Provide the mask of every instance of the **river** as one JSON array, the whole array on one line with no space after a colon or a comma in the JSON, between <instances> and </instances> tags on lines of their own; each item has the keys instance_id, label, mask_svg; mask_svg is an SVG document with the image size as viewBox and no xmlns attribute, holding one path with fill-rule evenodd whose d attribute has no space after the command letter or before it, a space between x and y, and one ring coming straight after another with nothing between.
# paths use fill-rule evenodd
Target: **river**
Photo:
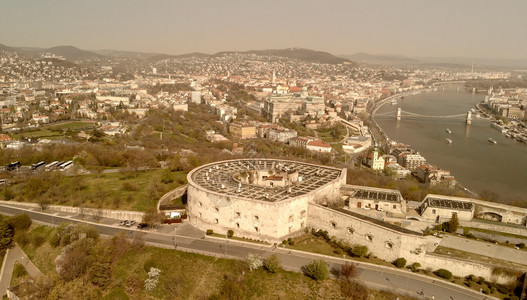
<instances>
[{"instance_id":1,"label":"river","mask_svg":"<svg viewBox=\"0 0 527 300\"><path fill-rule=\"evenodd\" d=\"M473 117L472 125L466 125L464 118L448 119L440 119L416 117L407 117L403 114L401 121L395 120L395 112L398 107L407 112L431 116L446 116L462 114L475 107L475 104L483 100L486 95L468 93L461 87L459 91L455 88L449 88L444 90L440 87L438 91L409 96L399 100L397 105L393 105L389 102L377 110L377 114L393 112L390 116L378 116L374 118L389 138L409 145L426 158L429 163L451 172L458 182L473 192L478 193L486 190L498 193L501 199L508 200L527 200L527 145L508 138L490 126L490 121ZM489 143L488 138L496 140L497 144ZM446 138L452 139L452 144L446 143ZM446 128L452 130L451 134L447 133Z\"/></svg>"}]
</instances>

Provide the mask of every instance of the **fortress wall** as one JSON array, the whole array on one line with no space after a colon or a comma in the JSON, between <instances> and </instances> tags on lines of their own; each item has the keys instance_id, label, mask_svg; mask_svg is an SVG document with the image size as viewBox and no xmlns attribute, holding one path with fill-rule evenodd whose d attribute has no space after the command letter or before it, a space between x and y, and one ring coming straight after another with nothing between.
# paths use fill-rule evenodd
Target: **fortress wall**
<instances>
[{"instance_id":1,"label":"fortress wall","mask_svg":"<svg viewBox=\"0 0 527 300\"><path fill-rule=\"evenodd\" d=\"M426 237L400 232L326 207L310 203L308 213L308 226L318 230L319 229L328 231L329 235L346 242L351 245L366 245L372 254L382 259L390 261L400 257L404 257L409 261L419 261L424 255L426 248Z\"/></svg>"},{"instance_id":2,"label":"fortress wall","mask_svg":"<svg viewBox=\"0 0 527 300\"><path fill-rule=\"evenodd\" d=\"M287 201L273 202L258 201L250 199L243 199L232 196L222 195L208 191L192 185L188 185L188 213L191 224L202 230L211 229L220 234L226 233L231 228L237 237L238 236L271 242L281 242L284 238L302 232L307 222L307 197L298 197Z\"/></svg>"},{"instance_id":3,"label":"fortress wall","mask_svg":"<svg viewBox=\"0 0 527 300\"><path fill-rule=\"evenodd\" d=\"M422 269L430 268L434 271L442 268L450 271L456 276L464 277L470 275L474 275L484 277L488 281L496 282L502 284L507 284L516 280L516 278L503 275L500 276L492 274L493 266L483 264L479 263L460 260L453 258L431 254L426 254L420 262Z\"/></svg>"}]
</instances>

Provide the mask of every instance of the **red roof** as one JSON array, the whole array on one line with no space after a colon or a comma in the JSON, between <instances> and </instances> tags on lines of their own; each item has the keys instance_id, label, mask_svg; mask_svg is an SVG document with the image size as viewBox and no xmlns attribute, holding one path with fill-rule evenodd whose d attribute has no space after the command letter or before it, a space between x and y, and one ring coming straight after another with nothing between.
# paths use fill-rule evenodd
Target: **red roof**
<instances>
[{"instance_id":1,"label":"red roof","mask_svg":"<svg viewBox=\"0 0 527 300\"><path fill-rule=\"evenodd\" d=\"M9 135L5 134L0 134L0 142L11 141L12 139Z\"/></svg>"},{"instance_id":2,"label":"red roof","mask_svg":"<svg viewBox=\"0 0 527 300\"><path fill-rule=\"evenodd\" d=\"M331 145L323 141L319 140L315 140L307 143L307 145L312 146L320 147L331 148Z\"/></svg>"},{"instance_id":3,"label":"red roof","mask_svg":"<svg viewBox=\"0 0 527 300\"><path fill-rule=\"evenodd\" d=\"M299 87L295 86L291 87L290 86L289 91L292 93L300 92L303 90Z\"/></svg>"}]
</instances>

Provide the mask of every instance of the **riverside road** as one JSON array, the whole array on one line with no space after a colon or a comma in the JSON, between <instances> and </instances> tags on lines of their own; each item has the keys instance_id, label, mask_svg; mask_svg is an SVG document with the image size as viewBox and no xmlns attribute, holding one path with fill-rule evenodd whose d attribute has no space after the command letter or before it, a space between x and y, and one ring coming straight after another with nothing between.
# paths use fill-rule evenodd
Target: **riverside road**
<instances>
[{"instance_id":1,"label":"riverside road","mask_svg":"<svg viewBox=\"0 0 527 300\"><path fill-rule=\"evenodd\" d=\"M244 259L250 253L266 257L274 253L279 257L284 268L293 271L300 271L302 267L315 259L324 259L335 270L339 270L345 262L357 263L357 278L363 283L373 288L382 289L404 294L421 299L444 299L449 300L456 299L493 299L487 296L454 284L422 275L412 273L406 270L401 270L364 263L359 263L343 258L338 258L273 246L207 237L201 232L186 224L180 224L162 227L161 229L148 231L119 227L119 220L104 219L99 223L89 222L79 219L73 214L42 212L4 205L0 205L0 213L7 215L13 215L27 213L31 219L38 223L55 226L64 223L88 223L94 226L102 235L111 236L123 233L128 237L140 236L146 243L154 246L218 257L238 259Z\"/></svg>"}]
</instances>

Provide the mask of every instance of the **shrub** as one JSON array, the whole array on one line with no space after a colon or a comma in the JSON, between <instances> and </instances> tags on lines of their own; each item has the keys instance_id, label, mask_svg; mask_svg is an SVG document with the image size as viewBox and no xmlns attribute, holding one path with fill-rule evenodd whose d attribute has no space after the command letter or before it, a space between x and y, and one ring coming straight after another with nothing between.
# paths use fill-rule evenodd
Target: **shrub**
<instances>
[{"instance_id":1,"label":"shrub","mask_svg":"<svg viewBox=\"0 0 527 300\"><path fill-rule=\"evenodd\" d=\"M398 258L392 263L398 268L402 268L406 266L406 262L407 262L405 258Z\"/></svg>"},{"instance_id":2,"label":"shrub","mask_svg":"<svg viewBox=\"0 0 527 300\"><path fill-rule=\"evenodd\" d=\"M326 240L329 241L330 239L328 232L323 230L319 230L313 233L313 234L318 237L322 237Z\"/></svg>"},{"instance_id":3,"label":"shrub","mask_svg":"<svg viewBox=\"0 0 527 300\"><path fill-rule=\"evenodd\" d=\"M305 275L314 279L315 280L323 280L329 277L329 270L328 263L323 260L319 259L313 261L305 266L304 267L304 271Z\"/></svg>"},{"instance_id":4,"label":"shrub","mask_svg":"<svg viewBox=\"0 0 527 300\"><path fill-rule=\"evenodd\" d=\"M55 232L53 232L50 236L49 240L48 238L48 243L49 243L51 247L55 248L59 246L60 244L61 237L59 233Z\"/></svg>"},{"instance_id":5,"label":"shrub","mask_svg":"<svg viewBox=\"0 0 527 300\"><path fill-rule=\"evenodd\" d=\"M499 293L507 295L508 293L509 295L509 290L505 287L503 286L499 286L497 289Z\"/></svg>"},{"instance_id":6,"label":"shrub","mask_svg":"<svg viewBox=\"0 0 527 300\"><path fill-rule=\"evenodd\" d=\"M227 236L228 238L232 238L234 235L234 231L232 230L228 230L227 232Z\"/></svg>"},{"instance_id":7,"label":"shrub","mask_svg":"<svg viewBox=\"0 0 527 300\"><path fill-rule=\"evenodd\" d=\"M459 226L459 221L457 213L453 213L451 218L449 222L447 223L449 224L448 228L448 232L453 233L455 233L457 230Z\"/></svg>"},{"instance_id":8,"label":"shrub","mask_svg":"<svg viewBox=\"0 0 527 300\"><path fill-rule=\"evenodd\" d=\"M475 275L471 274L465 277L467 281L471 282L475 282L477 281L477 277Z\"/></svg>"},{"instance_id":9,"label":"shrub","mask_svg":"<svg viewBox=\"0 0 527 300\"><path fill-rule=\"evenodd\" d=\"M436 275L442 278L449 279L453 278L452 277L452 273L449 271L445 269L440 269L436 271Z\"/></svg>"},{"instance_id":10,"label":"shrub","mask_svg":"<svg viewBox=\"0 0 527 300\"><path fill-rule=\"evenodd\" d=\"M250 253L249 253L246 259L248 267L249 267L250 271L252 271L262 267L263 263L263 262L260 256Z\"/></svg>"},{"instance_id":11,"label":"shrub","mask_svg":"<svg viewBox=\"0 0 527 300\"><path fill-rule=\"evenodd\" d=\"M272 254L266 259L264 261L263 265L266 270L271 273L275 273L281 268L281 264L280 260L276 254Z\"/></svg>"},{"instance_id":12,"label":"shrub","mask_svg":"<svg viewBox=\"0 0 527 300\"><path fill-rule=\"evenodd\" d=\"M161 271L160 269L153 267L152 267L148 273L148 277L145 281L144 287L146 291L150 291L156 288L159 282L159 278Z\"/></svg>"},{"instance_id":13,"label":"shrub","mask_svg":"<svg viewBox=\"0 0 527 300\"><path fill-rule=\"evenodd\" d=\"M207 235L211 235L215 232L211 229L207 229L206 232Z\"/></svg>"},{"instance_id":14,"label":"shrub","mask_svg":"<svg viewBox=\"0 0 527 300\"><path fill-rule=\"evenodd\" d=\"M128 182L124 182L126 183L123 183L122 189L126 191L137 191L137 187Z\"/></svg>"},{"instance_id":15,"label":"shrub","mask_svg":"<svg viewBox=\"0 0 527 300\"><path fill-rule=\"evenodd\" d=\"M431 234L431 231L429 227L427 226L423 232L423 235L426 236Z\"/></svg>"},{"instance_id":16,"label":"shrub","mask_svg":"<svg viewBox=\"0 0 527 300\"><path fill-rule=\"evenodd\" d=\"M478 284L483 285L485 282L485 278L480 276L479 278L478 276L478 282L477 280Z\"/></svg>"},{"instance_id":17,"label":"shrub","mask_svg":"<svg viewBox=\"0 0 527 300\"><path fill-rule=\"evenodd\" d=\"M12 216L8 220L9 225L16 231L29 229L28 228L31 226L32 222L29 216L25 213L24 214Z\"/></svg>"},{"instance_id":18,"label":"shrub","mask_svg":"<svg viewBox=\"0 0 527 300\"><path fill-rule=\"evenodd\" d=\"M34 248L37 248L41 246L45 241L45 237L41 235L37 234L38 235L34 235L31 239L31 242Z\"/></svg>"},{"instance_id":19,"label":"shrub","mask_svg":"<svg viewBox=\"0 0 527 300\"><path fill-rule=\"evenodd\" d=\"M363 245L357 245L352 248L352 254L357 257L361 257L367 255L368 253L368 247Z\"/></svg>"},{"instance_id":20,"label":"shrub","mask_svg":"<svg viewBox=\"0 0 527 300\"><path fill-rule=\"evenodd\" d=\"M487 286L483 286L485 287L482 287L482 291L483 293L488 295L489 294L494 293L495 291L495 289L496 288L492 288L492 289ZM492 290L493 289L494 289L494 291Z\"/></svg>"},{"instance_id":21,"label":"shrub","mask_svg":"<svg viewBox=\"0 0 527 300\"><path fill-rule=\"evenodd\" d=\"M415 262L411 265L410 265L409 269L413 272L415 272L419 271L419 269L421 266L421 264L417 262Z\"/></svg>"},{"instance_id":22,"label":"shrub","mask_svg":"<svg viewBox=\"0 0 527 300\"><path fill-rule=\"evenodd\" d=\"M148 273L152 268L156 268L156 264L154 260L152 259L147 260L144 264L143 269Z\"/></svg>"},{"instance_id":23,"label":"shrub","mask_svg":"<svg viewBox=\"0 0 527 300\"><path fill-rule=\"evenodd\" d=\"M340 283L341 290L342 294L346 297L346 299L360 300L364 300L369 299L369 293L367 288L354 280L341 280Z\"/></svg>"},{"instance_id":24,"label":"shrub","mask_svg":"<svg viewBox=\"0 0 527 300\"><path fill-rule=\"evenodd\" d=\"M12 190L12 189L6 187L5 189L4 187L3 193L5 200L11 200L15 198L16 196L16 195Z\"/></svg>"},{"instance_id":25,"label":"shrub","mask_svg":"<svg viewBox=\"0 0 527 300\"><path fill-rule=\"evenodd\" d=\"M28 235L24 233L19 233L14 236L14 239L16 243L22 246L26 246L30 241Z\"/></svg>"},{"instance_id":26,"label":"shrub","mask_svg":"<svg viewBox=\"0 0 527 300\"><path fill-rule=\"evenodd\" d=\"M341 275L347 279L349 279L356 276L356 264L351 264L348 262L347 262L341 266Z\"/></svg>"}]
</instances>

